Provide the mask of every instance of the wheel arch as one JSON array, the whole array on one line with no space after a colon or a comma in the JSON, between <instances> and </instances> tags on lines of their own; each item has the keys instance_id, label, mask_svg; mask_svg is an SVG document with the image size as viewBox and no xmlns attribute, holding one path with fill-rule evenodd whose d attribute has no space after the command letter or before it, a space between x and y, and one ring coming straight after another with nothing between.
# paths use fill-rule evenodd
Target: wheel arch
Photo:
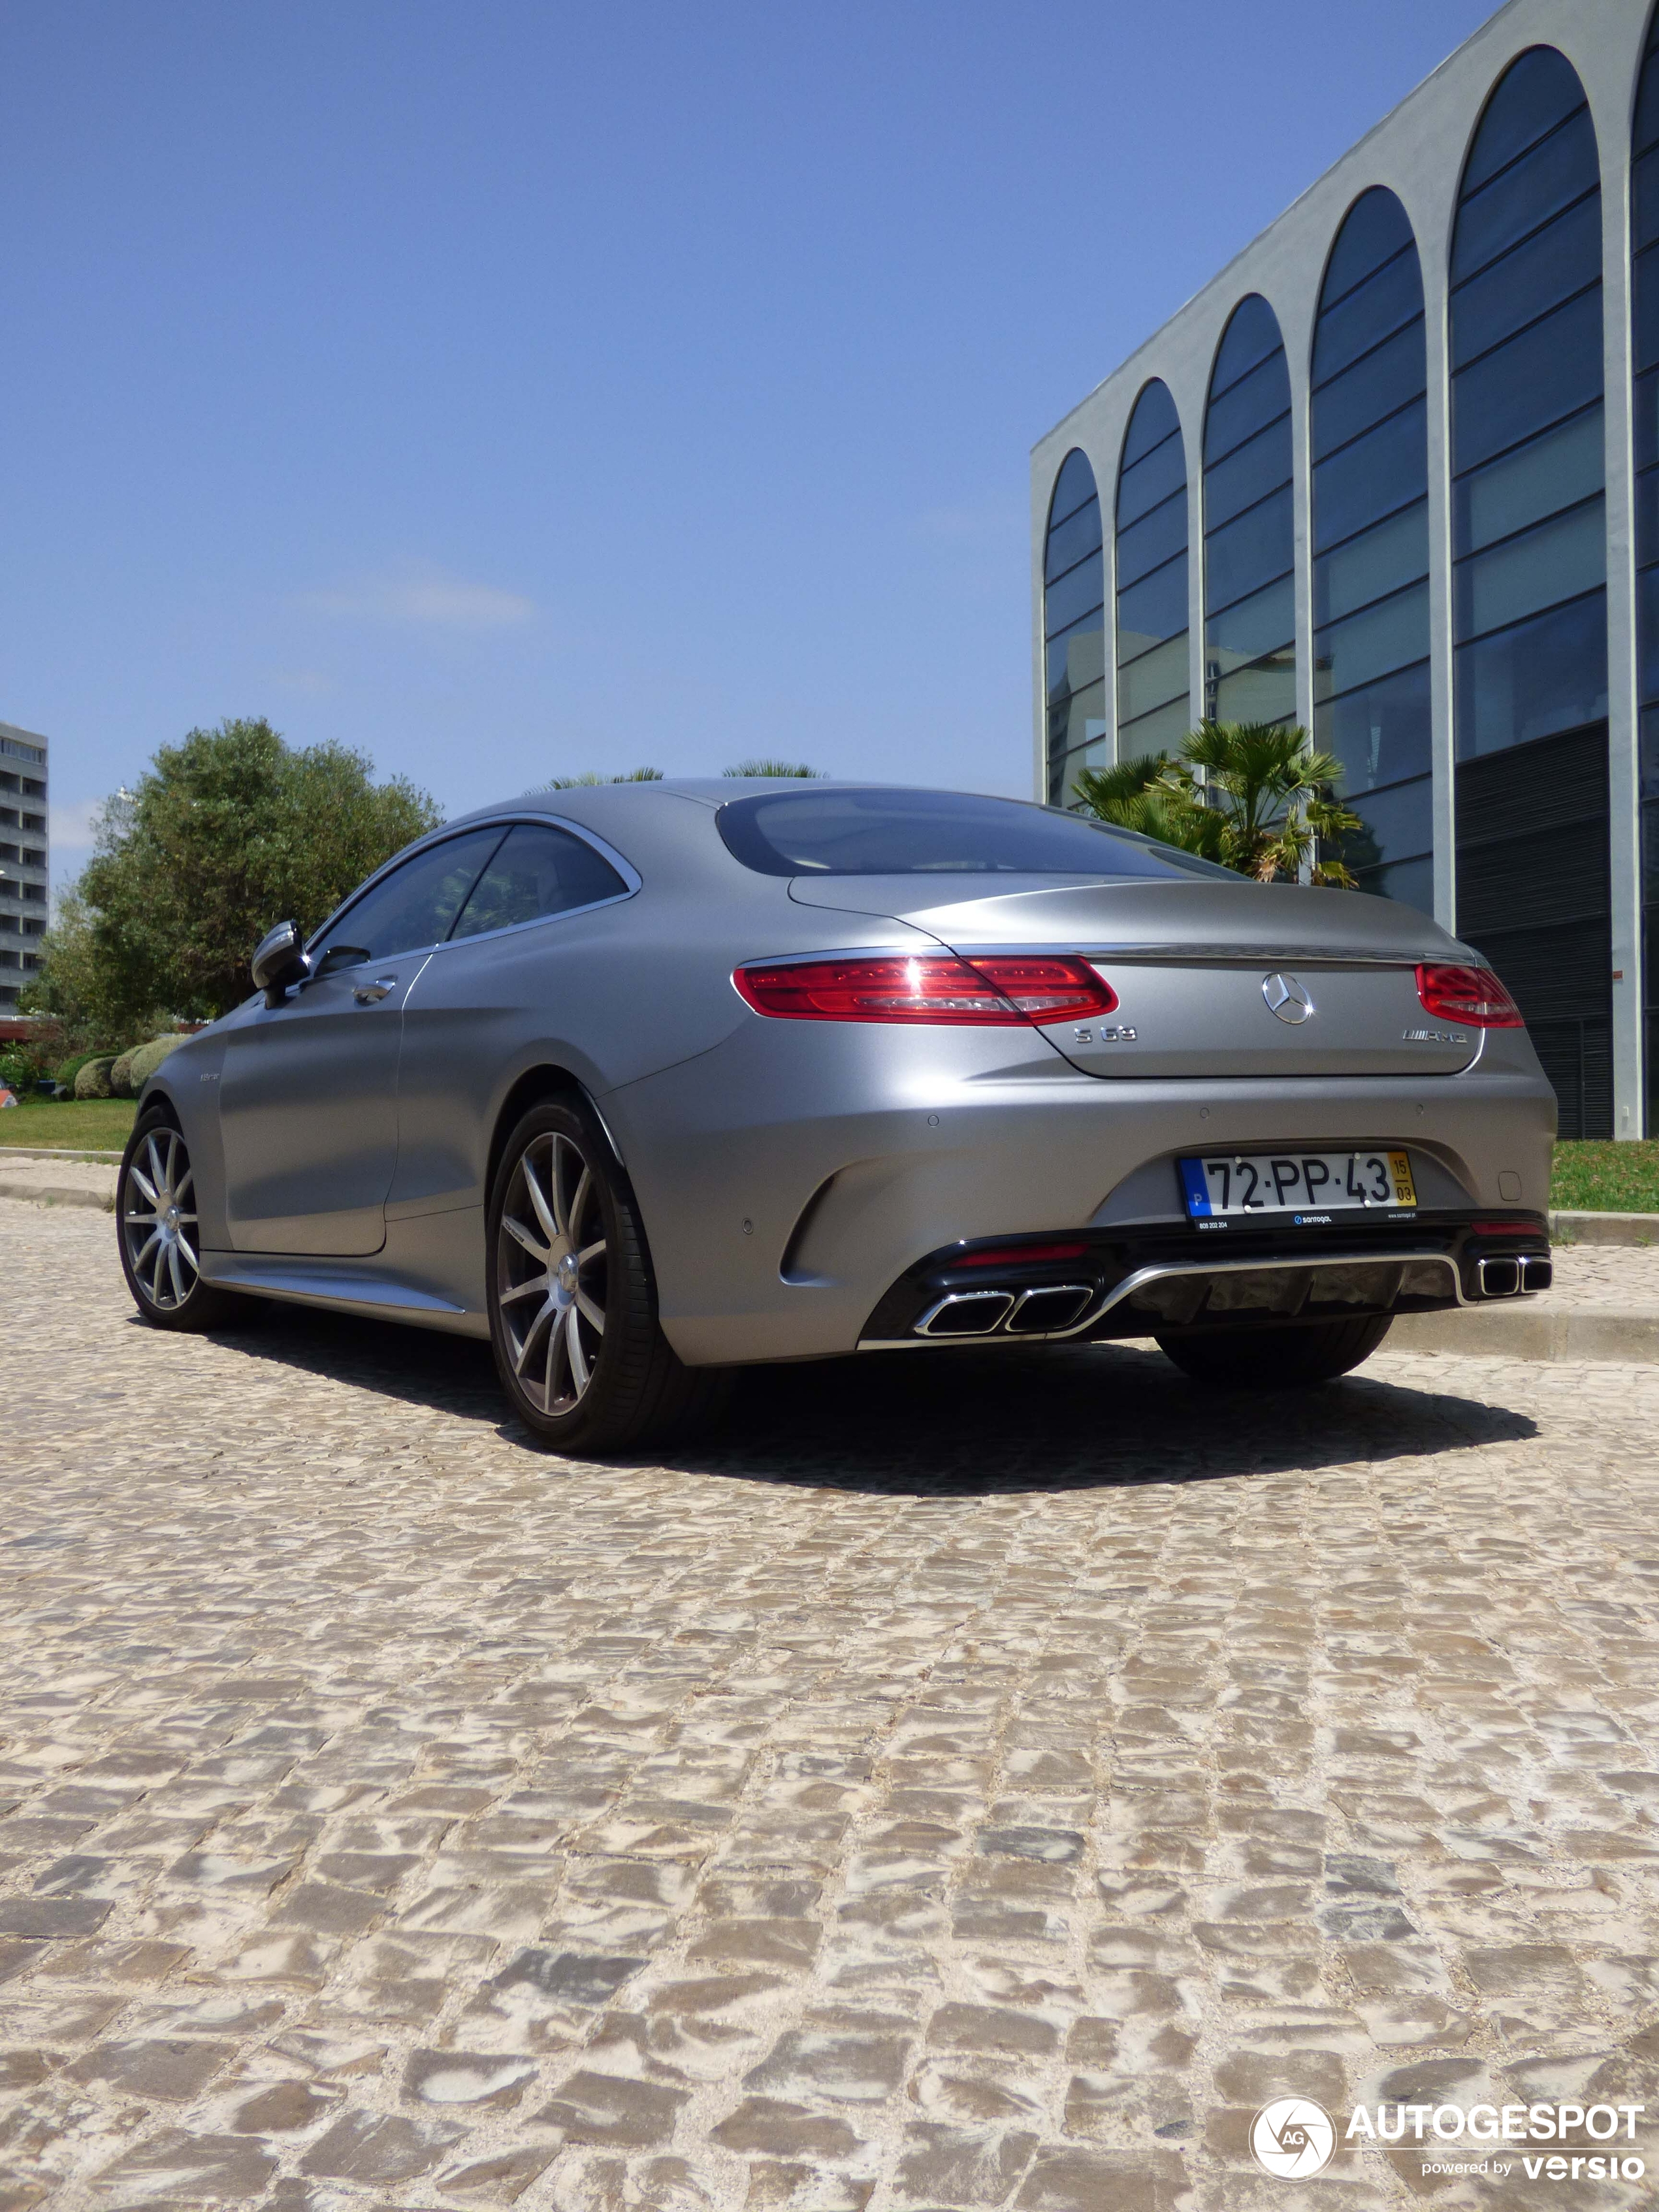
<instances>
[{"instance_id":1,"label":"wheel arch","mask_svg":"<svg viewBox=\"0 0 1659 2212\"><path fill-rule=\"evenodd\" d=\"M183 1118L179 1105L168 1090L152 1078L138 1096L134 1124L146 1114L158 1108L164 1109L173 1125L180 1133L184 1134Z\"/></svg>"},{"instance_id":2,"label":"wheel arch","mask_svg":"<svg viewBox=\"0 0 1659 2212\"><path fill-rule=\"evenodd\" d=\"M492 1129L483 1185L486 1208L489 1203L501 1157L509 1134L525 1113L537 1104L562 1098L575 1101L590 1114L618 1170L625 1175L626 1170L614 1137L590 1092L574 1071L556 1063L540 1063L522 1072L513 1082L500 1104Z\"/></svg>"}]
</instances>

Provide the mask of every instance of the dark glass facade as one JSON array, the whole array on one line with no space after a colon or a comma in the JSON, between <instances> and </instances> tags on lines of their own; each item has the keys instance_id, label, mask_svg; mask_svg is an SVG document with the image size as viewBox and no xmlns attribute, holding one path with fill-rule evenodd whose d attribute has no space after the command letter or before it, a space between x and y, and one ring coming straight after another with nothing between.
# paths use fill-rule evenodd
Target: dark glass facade
<instances>
[{"instance_id":1,"label":"dark glass facade","mask_svg":"<svg viewBox=\"0 0 1659 2212\"><path fill-rule=\"evenodd\" d=\"M1189 653L1188 484L1183 441L1175 403L1165 385L1156 380L1141 391L1130 419L1121 459L1115 506L1117 758L1126 760L1175 749L1191 726Z\"/></svg>"},{"instance_id":2,"label":"dark glass facade","mask_svg":"<svg viewBox=\"0 0 1659 2212\"><path fill-rule=\"evenodd\" d=\"M1343 847L1363 890L1431 910L1437 874L1444 921L1495 967L1516 995L1558 1093L1565 1136L1659 1134L1659 0L1604 0L1557 14L1559 47L1504 9L1266 232L1091 396L1043 454L1036 517L1074 441L1106 466L1115 447L1110 617L1097 632L1085 579L1044 627L1103 642L1100 690L1087 652L1049 651L1054 793L1105 723L1115 734L1098 752L1128 759L1176 744L1188 720L1310 721L1363 826ZM1050 580L1065 580L1092 521L1048 558ZM1613 1024L1619 991L1641 989L1642 1020ZM1080 514L1090 487L1069 482L1054 513Z\"/></svg>"},{"instance_id":3,"label":"dark glass facade","mask_svg":"<svg viewBox=\"0 0 1659 2212\"><path fill-rule=\"evenodd\" d=\"M1606 719L1607 702L1600 173L1594 131L1579 80L1560 53L1540 46L1514 62L1492 95L1472 146L1461 192L1452 252L1450 307L1456 752L1463 760Z\"/></svg>"},{"instance_id":4,"label":"dark glass facade","mask_svg":"<svg viewBox=\"0 0 1659 2212\"><path fill-rule=\"evenodd\" d=\"M1208 391L1203 438L1205 605L1205 714L1221 720L1262 722L1293 720L1296 712L1293 476L1290 374L1277 320L1266 299L1252 293L1234 309L1218 348Z\"/></svg>"},{"instance_id":5,"label":"dark glass facade","mask_svg":"<svg viewBox=\"0 0 1659 2212\"><path fill-rule=\"evenodd\" d=\"M1642 819L1642 908L1645 943L1644 1026L1647 1125L1650 1133L1659 1133L1659 13L1655 15L1642 65L1635 102L1631 189L1635 538L1640 779Z\"/></svg>"},{"instance_id":6,"label":"dark glass facade","mask_svg":"<svg viewBox=\"0 0 1659 2212\"><path fill-rule=\"evenodd\" d=\"M1417 247L1403 207L1393 193L1374 187L1350 209L1334 245L1322 289L1310 363L1316 743L1342 762L1341 793L1364 826L1346 842L1343 856L1364 889L1433 910L1425 337L1422 283Z\"/></svg>"},{"instance_id":7,"label":"dark glass facade","mask_svg":"<svg viewBox=\"0 0 1659 2212\"><path fill-rule=\"evenodd\" d=\"M1044 657L1047 729L1048 795L1050 804L1066 804L1076 771L1086 765L1104 765L1106 753L1103 560L1101 510L1093 471L1085 453L1074 448L1062 465L1051 501L1044 553Z\"/></svg>"},{"instance_id":8,"label":"dark glass facade","mask_svg":"<svg viewBox=\"0 0 1659 2212\"><path fill-rule=\"evenodd\" d=\"M1520 55L1497 83L1474 137L1460 191L1450 265L1454 707L1459 934L1481 947L1516 996L1560 1100L1564 1136L1612 1133L1611 917L1607 834L1606 546L1600 170L1594 129L1579 78L1559 52L1540 46Z\"/></svg>"}]
</instances>

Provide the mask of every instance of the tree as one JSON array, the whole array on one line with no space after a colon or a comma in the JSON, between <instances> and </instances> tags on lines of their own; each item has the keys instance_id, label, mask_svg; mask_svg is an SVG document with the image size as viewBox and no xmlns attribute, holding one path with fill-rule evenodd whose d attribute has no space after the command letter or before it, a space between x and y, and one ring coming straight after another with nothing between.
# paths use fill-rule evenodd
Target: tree
<instances>
[{"instance_id":1,"label":"tree","mask_svg":"<svg viewBox=\"0 0 1659 2212\"><path fill-rule=\"evenodd\" d=\"M823 773L804 763L796 763L772 758L750 757L736 763L721 771L726 778L787 780L801 779L814 780L820 778Z\"/></svg>"},{"instance_id":2,"label":"tree","mask_svg":"<svg viewBox=\"0 0 1659 2212\"><path fill-rule=\"evenodd\" d=\"M658 768L645 766L629 772L605 776L590 769L573 775L550 777L543 788L555 790L599 786L609 783L644 782L664 780L664 771Z\"/></svg>"},{"instance_id":3,"label":"tree","mask_svg":"<svg viewBox=\"0 0 1659 2212\"><path fill-rule=\"evenodd\" d=\"M106 1048L153 1029L161 1015L212 1019L239 1002L250 988L246 961L258 938L277 921L293 918L308 935L360 880L442 817L434 800L402 777L376 784L367 757L333 744L294 749L263 718L228 720L213 730L192 729L179 745L161 748L136 789L106 801L96 827L94 854L43 942L44 966L30 1002L75 1030L94 1029Z\"/></svg>"},{"instance_id":4,"label":"tree","mask_svg":"<svg viewBox=\"0 0 1659 2212\"><path fill-rule=\"evenodd\" d=\"M1314 884L1352 889L1355 878L1339 856L1343 836L1364 826L1333 794L1341 766L1333 755L1311 750L1305 728L1276 724L1224 724L1206 720L1188 734L1175 758L1164 755L1104 770L1085 770L1075 781L1083 810L1212 859L1260 882L1297 878L1306 862Z\"/></svg>"}]
</instances>

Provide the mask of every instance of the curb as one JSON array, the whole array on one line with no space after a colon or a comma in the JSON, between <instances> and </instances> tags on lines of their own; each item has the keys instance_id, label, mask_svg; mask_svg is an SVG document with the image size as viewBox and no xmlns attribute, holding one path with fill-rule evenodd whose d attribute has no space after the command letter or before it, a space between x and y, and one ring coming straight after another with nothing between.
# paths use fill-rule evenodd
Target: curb
<instances>
[{"instance_id":1,"label":"curb","mask_svg":"<svg viewBox=\"0 0 1659 2212\"><path fill-rule=\"evenodd\" d=\"M88 1207L107 1212L114 1211L113 1195L106 1197L93 1191L67 1187L55 1187L9 1180L0 1174L0 1197L50 1205Z\"/></svg>"},{"instance_id":2,"label":"curb","mask_svg":"<svg viewBox=\"0 0 1659 2212\"><path fill-rule=\"evenodd\" d=\"M1552 1212L1548 1218L1549 1233L1553 1242L1607 1246L1650 1246L1659 1243L1659 1214L1598 1212Z\"/></svg>"},{"instance_id":3,"label":"curb","mask_svg":"<svg viewBox=\"0 0 1659 2212\"><path fill-rule=\"evenodd\" d=\"M1595 1362L1625 1364L1659 1364L1659 1312L1613 1309L1553 1310L1504 1305L1398 1316L1384 1344L1387 1350L1472 1357L1492 1357L1547 1363Z\"/></svg>"},{"instance_id":4,"label":"curb","mask_svg":"<svg viewBox=\"0 0 1659 2212\"><path fill-rule=\"evenodd\" d=\"M118 1164L123 1155L121 1152L88 1148L38 1148L0 1145L0 1172L8 1160L74 1160L98 1164Z\"/></svg>"}]
</instances>

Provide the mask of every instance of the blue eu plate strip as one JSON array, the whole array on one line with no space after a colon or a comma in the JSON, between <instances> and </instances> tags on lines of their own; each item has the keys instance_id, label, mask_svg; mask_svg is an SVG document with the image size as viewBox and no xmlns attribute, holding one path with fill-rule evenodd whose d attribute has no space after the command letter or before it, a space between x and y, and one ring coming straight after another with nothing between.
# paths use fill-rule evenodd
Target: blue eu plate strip
<instances>
[{"instance_id":1,"label":"blue eu plate strip","mask_svg":"<svg viewBox=\"0 0 1659 2212\"><path fill-rule=\"evenodd\" d=\"M1197 1159L1183 1158L1179 1163L1189 1217L1209 1217L1212 1211L1201 1163Z\"/></svg>"}]
</instances>

